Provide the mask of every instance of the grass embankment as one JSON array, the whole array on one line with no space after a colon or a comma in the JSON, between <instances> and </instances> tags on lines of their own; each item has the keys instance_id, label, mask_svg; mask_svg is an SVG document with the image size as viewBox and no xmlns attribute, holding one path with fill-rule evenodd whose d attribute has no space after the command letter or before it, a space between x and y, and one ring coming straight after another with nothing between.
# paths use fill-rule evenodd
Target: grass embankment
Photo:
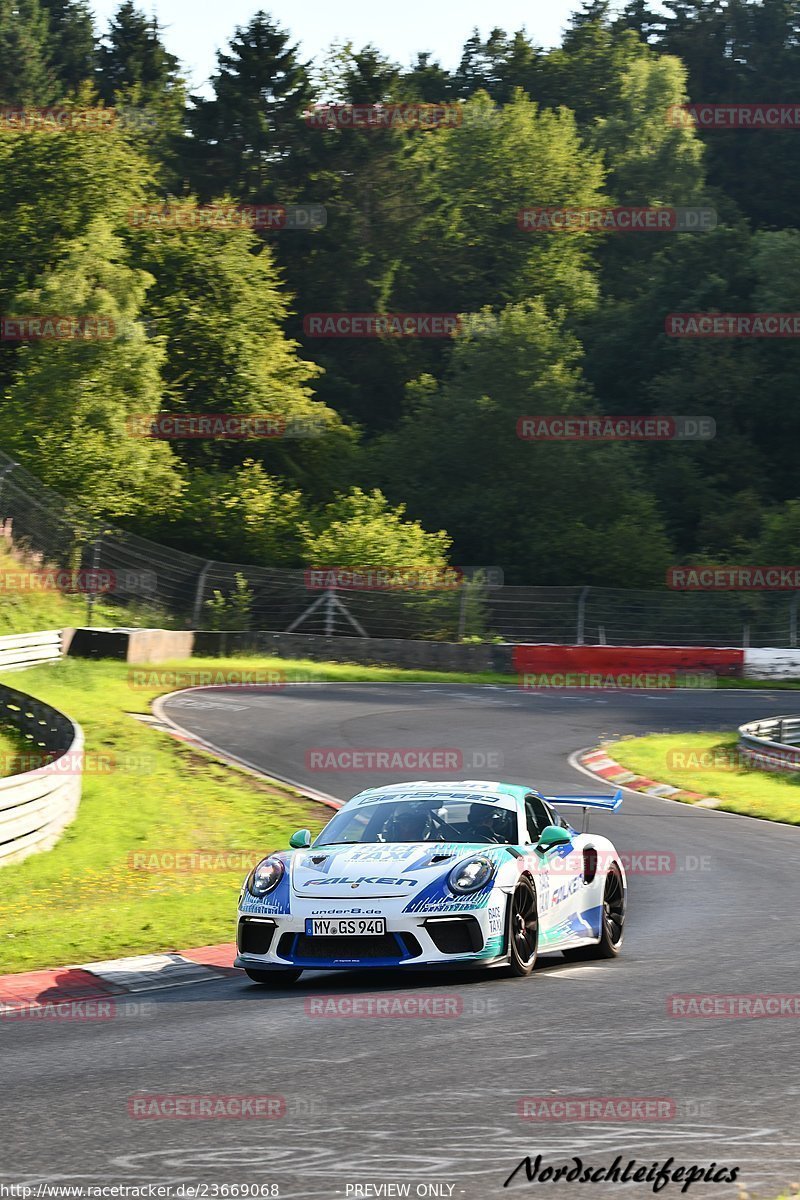
<instances>
[{"instance_id":1,"label":"grass embankment","mask_svg":"<svg viewBox=\"0 0 800 1200\"><path fill-rule=\"evenodd\" d=\"M638 738L626 738L608 745L609 755L629 770L658 782L719 799L718 810L800 825L800 776L767 772L750 766L742 761L737 751L737 736L712 733L654 735Z\"/></svg>"},{"instance_id":2,"label":"grass embankment","mask_svg":"<svg viewBox=\"0 0 800 1200\"><path fill-rule=\"evenodd\" d=\"M60 582L58 569L38 561L35 557L12 551L5 541L0 546L0 636L83 626L88 623L88 601L86 595L59 590L54 583ZM92 625L111 626L150 623L165 626L165 614L141 603L137 608L127 607L98 595L93 602ZM136 612L144 619L137 622Z\"/></svg>"},{"instance_id":3,"label":"grass embankment","mask_svg":"<svg viewBox=\"0 0 800 1200\"><path fill-rule=\"evenodd\" d=\"M53 850L3 868L0 874L0 973L233 940L237 891L250 861L287 844L291 833L302 826L318 831L331 813L278 785L271 785L220 763L137 720L133 713L149 714L153 698L174 688L157 680L170 672L223 674L232 671L281 671L292 677L337 681L468 682L514 682L490 675L463 675L268 659L195 659L145 668L115 662L68 659L59 664L14 673L12 685L55 706L80 723L86 736L87 766L79 815ZM157 855L204 852L235 856L231 869L175 870ZM152 685L131 687L134 670L139 683L145 673Z\"/></svg>"}]
</instances>

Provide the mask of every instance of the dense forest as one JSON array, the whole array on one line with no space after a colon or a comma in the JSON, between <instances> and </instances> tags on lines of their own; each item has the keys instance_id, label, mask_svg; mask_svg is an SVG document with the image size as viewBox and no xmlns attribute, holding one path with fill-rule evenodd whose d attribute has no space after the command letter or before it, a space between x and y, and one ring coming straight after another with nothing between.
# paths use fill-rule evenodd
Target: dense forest
<instances>
[{"instance_id":1,"label":"dense forest","mask_svg":"<svg viewBox=\"0 0 800 1200\"><path fill-rule=\"evenodd\" d=\"M522 31L469 36L458 69L446 71L426 53L404 67L373 46L335 45L323 62L304 62L289 32L262 11L232 33L205 95L192 96L156 21L125 0L102 37L84 0L0 0L0 314L103 317L115 336L0 341L0 448L81 508L146 536L214 559L267 565L500 564L508 583L661 587L670 562L799 561L797 338L671 338L664 329L668 313L800 312L800 121L781 130L699 128L668 116L684 103L800 102L800 10L793 0L669 0L658 15L636 0L621 11L595 0L574 15L559 47L543 51ZM517 436L518 420L527 414L695 415L714 419L717 436L707 441L535 442ZM715 210L715 228L701 232L545 232L520 229L517 213L529 206L696 206ZM307 425L317 436L163 440L132 433L136 420L162 414L266 414ZM451 337L312 337L306 316L320 313L460 313ZM439 124L388 121L378 128L348 128L323 115L338 105L414 105L422 102L458 115ZM299 205L325 213L313 229L207 217Z\"/></svg>"}]
</instances>

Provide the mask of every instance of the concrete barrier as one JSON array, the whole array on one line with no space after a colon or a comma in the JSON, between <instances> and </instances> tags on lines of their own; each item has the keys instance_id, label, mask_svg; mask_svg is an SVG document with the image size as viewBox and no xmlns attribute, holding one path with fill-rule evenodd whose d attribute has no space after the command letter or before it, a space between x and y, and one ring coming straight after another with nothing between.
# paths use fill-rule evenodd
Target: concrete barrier
<instances>
[{"instance_id":1,"label":"concrete barrier","mask_svg":"<svg viewBox=\"0 0 800 1200\"><path fill-rule=\"evenodd\" d=\"M582 645L538 644L534 645L518 645L513 648L513 667L518 674L597 674L602 675L678 673L691 674L711 673L715 676L739 677L743 674L744 651L738 648Z\"/></svg>"},{"instance_id":2,"label":"concrete barrier","mask_svg":"<svg viewBox=\"0 0 800 1200\"><path fill-rule=\"evenodd\" d=\"M303 659L448 672L484 672L513 674L512 654L514 648L509 644L491 644L469 645L445 642L294 634L267 631L247 633L236 632L222 633L199 631L194 634L194 655L213 657L244 653L292 659Z\"/></svg>"}]
</instances>

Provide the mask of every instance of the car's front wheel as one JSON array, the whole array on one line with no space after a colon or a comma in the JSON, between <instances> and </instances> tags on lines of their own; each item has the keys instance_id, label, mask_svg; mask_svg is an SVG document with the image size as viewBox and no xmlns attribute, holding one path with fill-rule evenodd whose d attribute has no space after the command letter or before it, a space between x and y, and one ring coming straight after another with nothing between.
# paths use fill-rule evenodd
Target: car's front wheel
<instances>
[{"instance_id":1,"label":"car's front wheel","mask_svg":"<svg viewBox=\"0 0 800 1200\"><path fill-rule=\"evenodd\" d=\"M256 983L270 987L277 987L297 981L302 973L302 969L289 968L270 971L261 971L249 968L244 968L245 972L249 979Z\"/></svg>"},{"instance_id":2,"label":"car's front wheel","mask_svg":"<svg viewBox=\"0 0 800 1200\"><path fill-rule=\"evenodd\" d=\"M614 864L609 870L605 883L601 921L601 935L598 943L561 951L566 959L574 961L601 958L613 958L619 954L623 943L625 914L625 894L621 871Z\"/></svg>"},{"instance_id":3,"label":"car's front wheel","mask_svg":"<svg viewBox=\"0 0 800 1200\"><path fill-rule=\"evenodd\" d=\"M508 939L510 972L515 976L522 977L530 975L534 968L538 951L538 908L535 886L529 878L522 877L509 901Z\"/></svg>"}]
</instances>

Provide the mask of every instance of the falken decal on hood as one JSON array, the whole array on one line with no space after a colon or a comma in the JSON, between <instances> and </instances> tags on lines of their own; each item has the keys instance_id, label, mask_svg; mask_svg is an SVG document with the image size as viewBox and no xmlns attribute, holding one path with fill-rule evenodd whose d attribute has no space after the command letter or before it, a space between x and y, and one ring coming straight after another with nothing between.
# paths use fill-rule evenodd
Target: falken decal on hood
<instances>
[{"instance_id":1,"label":"falken decal on hood","mask_svg":"<svg viewBox=\"0 0 800 1200\"><path fill-rule=\"evenodd\" d=\"M294 858L291 870L292 889L297 897L353 900L409 896L446 880L447 875L459 861L481 852L490 856L497 852L497 847L487 854L487 844L443 843L418 843L413 845L399 844L317 847L314 852L305 851ZM324 852L328 855L324 862L313 862Z\"/></svg>"}]
</instances>

